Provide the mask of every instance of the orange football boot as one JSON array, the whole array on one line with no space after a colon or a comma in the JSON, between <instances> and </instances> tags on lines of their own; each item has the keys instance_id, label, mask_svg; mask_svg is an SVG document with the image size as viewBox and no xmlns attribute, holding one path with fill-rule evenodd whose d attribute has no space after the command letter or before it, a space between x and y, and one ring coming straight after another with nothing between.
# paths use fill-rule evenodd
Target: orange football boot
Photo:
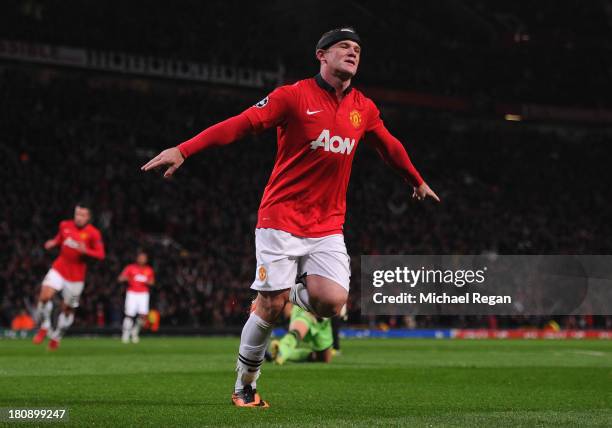
<instances>
[{"instance_id":1,"label":"orange football boot","mask_svg":"<svg viewBox=\"0 0 612 428\"><path fill-rule=\"evenodd\" d=\"M49 342L48 346L48 350L50 351L54 351L58 349L59 345L59 341L55 339L51 339Z\"/></svg>"},{"instance_id":2,"label":"orange football boot","mask_svg":"<svg viewBox=\"0 0 612 428\"><path fill-rule=\"evenodd\" d=\"M269 407L269 403L261 399L255 388L255 391L250 385L246 385L242 391L236 392L232 394L232 402L234 406L241 407L254 407L267 408Z\"/></svg>"},{"instance_id":3,"label":"orange football boot","mask_svg":"<svg viewBox=\"0 0 612 428\"><path fill-rule=\"evenodd\" d=\"M40 344L44 341L47 336L48 330L43 328L40 328L37 333L33 338L33 340L32 340L34 344Z\"/></svg>"}]
</instances>

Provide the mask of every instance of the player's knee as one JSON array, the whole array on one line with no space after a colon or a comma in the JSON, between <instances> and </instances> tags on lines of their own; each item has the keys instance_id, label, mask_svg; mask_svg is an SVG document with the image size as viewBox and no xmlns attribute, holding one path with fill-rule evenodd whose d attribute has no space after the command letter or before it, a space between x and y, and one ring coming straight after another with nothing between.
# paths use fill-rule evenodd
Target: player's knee
<instances>
[{"instance_id":1,"label":"player's knee","mask_svg":"<svg viewBox=\"0 0 612 428\"><path fill-rule=\"evenodd\" d=\"M311 303L316 312L316 315L327 318L340 315L343 306L346 302L348 293L344 292L338 292L336 293L330 293L317 296L311 296Z\"/></svg>"},{"instance_id":2,"label":"player's knee","mask_svg":"<svg viewBox=\"0 0 612 428\"><path fill-rule=\"evenodd\" d=\"M348 291L338 283L327 278L317 275L311 275L307 277L307 287L311 305L319 317L331 317L339 315L348 297Z\"/></svg>"},{"instance_id":3,"label":"player's knee","mask_svg":"<svg viewBox=\"0 0 612 428\"><path fill-rule=\"evenodd\" d=\"M65 303L62 303L62 311L65 315L69 315L74 313L75 312L75 308L74 308L69 305Z\"/></svg>"},{"instance_id":4,"label":"player's knee","mask_svg":"<svg viewBox=\"0 0 612 428\"><path fill-rule=\"evenodd\" d=\"M288 299L288 290L284 290L277 292L260 292L257 300L257 304L255 312L256 314L265 320L271 322L275 321L280 315Z\"/></svg>"},{"instance_id":5,"label":"player's knee","mask_svg":"<svg viewBox=\"0 0 612 428\"><path fill-rule=\"evenodd\" d=\"M43 303L45 303L52 299L55 293L55 288L54 290L51 286L43 285L39 296L39 301Z\"/></svg>"},{"instance_id":6,"label":"player's knee","mask_svg":"<svg viewBox=\"0 0 612 428\"><path fill-rule=\"evenodd\" d=\"M342 308L344 304L344 300L340 301L323 301L315 302L313 306L318 316L328 318L340 315Z\"/></svg>"}]
</instances>

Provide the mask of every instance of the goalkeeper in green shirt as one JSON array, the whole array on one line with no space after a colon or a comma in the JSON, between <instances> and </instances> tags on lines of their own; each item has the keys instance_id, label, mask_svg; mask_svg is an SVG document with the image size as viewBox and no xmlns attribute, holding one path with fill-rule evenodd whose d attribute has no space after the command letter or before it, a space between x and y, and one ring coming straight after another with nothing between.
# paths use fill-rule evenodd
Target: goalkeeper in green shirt
<instances>
[{"instance_id":1,"label":"goalkeeper in green shirt","mask_svg":"<svg viewBox=\"0 0 612 428\"><path fill-rule=\"evenodd\" d=\"M277 364L283 364L287 361L292 361L296 362L307 361L313 362L315 361L329 363L332 358L332 347L333 343L332 324L330 318L319 318L295 305L291 309L289 331L279 340L273 340L270 344L269 354L272 360Z\"/></svg>"}]
</instances>

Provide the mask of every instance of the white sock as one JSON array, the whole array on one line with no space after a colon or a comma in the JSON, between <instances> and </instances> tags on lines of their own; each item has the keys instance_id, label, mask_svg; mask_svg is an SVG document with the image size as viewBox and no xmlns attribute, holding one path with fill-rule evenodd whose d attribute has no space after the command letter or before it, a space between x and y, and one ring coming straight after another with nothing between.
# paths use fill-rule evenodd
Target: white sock
<instances>
[{"instance_id":1,"label":"white sock","mask_svg":"<svg viewBox=\"0 0 612 428\"><path fill-rule=\"evenodd\" d=\"M61 340L61 339L67 330L72 324L74 320L74 313L67 315L62 311L58 316L57 327L53 332L51 338L57 340Z\"/></svg>"},{"instance_id":2,"label":"white sock","mask_svg":"<svg viewBox=\"0 0 612 428\"><path fill-rule=\"evenodd\" d=\"M237 364L237 378L235 386L235 393L241 390L247 385L251 385L255 390L256 386L256 381L260 373L260 367L264 360L264 357L273 325L265 321L253 312L245 324L242 331Z\"/></svg>"},{"instance_id":3,"label":"white sock","mask_svg":"<svg viewBox=\"0 0 612 428\"><path fill-rule=\"evenodd\" d=\"M53 305L52 301L50 300L45 303L39 302L37 306L37 322L40 322L40 328L48 330L51 326L51 316Z\"/></svg>"},{"instance_id":4,"label":"white sock","mask_svg":"<svg viewBox=\"0 0 612 428\"><path fill-rule=\"evenodd\" d=\"M122 336L124 339L128 339L134 324L134 321L132 317L125 316L123 321L122 330Z\"/></svg>"},{"instance_id":5,"label":"white sock","mask_svg":"<svg viewBox=\"0 0 612 428\"><path fill-rule=\"evenodd\" d=\"M141 317L138 316L133 324L133 326L131 330L131 333L132 337L138 336L142 324L142 320Z\"/></svg>"},{"instance_id":6,"label":"white sock","mask_svg":"<svg viewBox=\"0 0 612 428\"><path fill-rule=\"evenodd\" d=\"M309 301L309 296L306 287L300 282L298 282L292 286L290 290L289 300L290 302L311 313L315 313Z\"/></svg>"}]
</instances>

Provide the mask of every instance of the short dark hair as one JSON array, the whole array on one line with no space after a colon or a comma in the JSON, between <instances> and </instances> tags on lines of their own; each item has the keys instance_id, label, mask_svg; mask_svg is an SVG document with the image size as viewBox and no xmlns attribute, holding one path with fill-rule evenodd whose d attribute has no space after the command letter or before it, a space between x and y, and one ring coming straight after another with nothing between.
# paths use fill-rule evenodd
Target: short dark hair
<instances>
[{"instance_id":1,"label":"short dark hair","mask_svg":"<svg viewBox=\"0 0 612 428\"><path fill-rule=\"evenodd\" d=\"M92 211L92 206L91 201L90 201L86 199L82 199L78 201L75 206L78 207L88 209L91 213Z\"/></svg>"}]
</instances>

